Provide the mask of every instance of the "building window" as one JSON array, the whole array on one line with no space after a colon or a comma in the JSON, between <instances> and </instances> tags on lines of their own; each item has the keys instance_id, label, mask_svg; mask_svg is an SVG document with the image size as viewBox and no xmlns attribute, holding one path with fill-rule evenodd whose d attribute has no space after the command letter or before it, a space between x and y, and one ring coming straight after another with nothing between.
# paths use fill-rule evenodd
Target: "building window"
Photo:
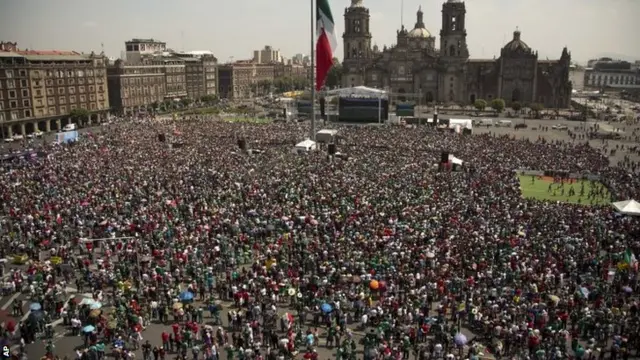
<instances>
[{"instance_id":1,"label":"building window","mask_svg":"<svg viewBox=\"0 0 640 360\"><path fill-rule=\"evenodd\" d=\"M46 99L48 100L47 101L48 105L55 105L55 99L50 97Z\"/></svg>"},{"instance_id":2,"label":"building window","mask_svg":"<svg viewBox=\"0 0 640 360\"><path fill-rule=\"evenodd\" d=\"M8 90L9 89L15 88L15 81L13 80L7 80L6 82Z\"/></svg>"},{"instance_id":3,"label":"building window","mask_svg":"<svg viewBox=\"0 0 640 360\"><path fill-rule=\"evenodd\" d=\"M51 96L54 95L55 91L53 88L47 88L47 95Z\"/></svg>"},{"instance_id":4,"label":"building window","mask_svg":"<svg viewBox=\"0 0 640 360\"><path fill-rule=\"evenodd\" d=\"M76 101L76 97L74 96L70 96L69 98L69 102L71 103L75 103Z\"/></svg>"},{"instance_id":5,"label":"building window","mask_svg":"<svg viewBox=\"0 0 640 360\"><path fill-rule=\"evenodd\" d=\"M64 97L59 97L58 99L58 103L61 104L66 104L66 98Z\"/></svg>"},{"instance_id":6,"label":"building window","mask_svg":"<svg viewBox=\"0 0 640 360\"><path fill-rule=\"evenodd\" d=\"M13 76L13 70L5 70L6 79L7 78L12 78Z\"/></svg>"},{"instance_id":7,"label":"building window","mask_svg":"<svg viewBox=\"0 0 640 360\"><path fill-rule=\"evenodd\" d=\"M47 79L46 82L46 86L53 86L53 80L51 79Z\"/></svg>"},{"instance_id":8,"label":"building window","mask_svg":"<svg viewBox=\"0 0 640 360\"><path fill-rule=\"evenodd\" d=\"M31 110L27 110L29 109L25 110L24 111L24 117L26 118L30 118L31 116Z\"/></svg>"},{"instance_id":9,"label":"building window","mask_svg":"<svg viewBox=\"0 0 640 360\"><path fill-rule=\"evenodd\" d=\"M64 85L64 80L62 79L58 79L57 81L57 85L60 86Z\"/></svg>"},{"instance_id":10,"label":"building window","mask_svg":"<svg viewBox=\"0 0 640 360\"><path fill-rule=\"evenodd\" d=\"M29 97L29 90L25 89L23 89L22 92L22 97Z\"/></svg>"},{"instance_id":11,"label":"building window","mask_svg":"<svg viewBox=\"0 0 640 360\"><path fill-rule=\"evenodd\" d=\"M0 121L4 121L4 113L0 113Z\"/></svg>"},{"instance_id":12,"label":"building window","mask_svg":"<svg viewBox=\"0 0 640 360\"><path fill-rule=\"evenodd\" d=\"M17 94L15 90L10 90L8 93L8 95L10 99L18 97L17 96Z\"/></svg>"},{"instance_id":13,"label":"building window","mask_svg":"<svg viewBox=\"0 0 640 360\"><path fill-rule=\"evenodd\" d=\"M19 72L19 76L27 76L27 74L26 70L20 70Z\"/></svg>"},{"instance_id":14,"label":"building window","mask_svg":"<svg viewBox=\"0 0 640 360\"><path fill-rule=\"evenodd\" d=\"M67 72L67 77L72 77L74 76L74 72L70 70L68 71Z\"/></svg>"},{"instance_id":15,"label":"building window","mask_svg":"<svg viewBox=\"0 0 640 360\"><path fill-rule=\"evenodd\" d=\"M86 99L85 95L81 95L79 96L80 102L85 102L86 100Z\"/></svg>"},{"instance_id":16,"label":"building window","mask_svg":"<svg viewBox=\"0 0 640 360\"><path fill-rule=\"evenodd\" d=\"M54 107L49 107L48 109L48 113L51 115L55 115L56 113L56 108Z\"/></svg>"},{"instance_id":17,"label":"building window","mask_svg":"<svg viewBox=\"0 0 640 360\"><path fill-rule=\"evenodd\" d=\"M18 119L18 113L17 111L13 111L12 113L11 111L11 120L15 120Z\"/></svg>"},{"instance_id":18,"label":"building window","mask_svg":"<svg viewBox=\"0 0 640 360\"><path fill-rule=\"evenodd\" d=\"M70 110L73 110L77 108L78 107L74 104L73 104L71 105L70 106Z\"/></svg>"},{"instance_id":19,"label":"building window","mask_svg":"<svg viewBox=\"0 0 640 360\"><path fill-rule=\"evenodd\" d=\"M42 96L42 91L38 89L37 91L36 89L36 96Z\"/></svg>"},{"instance_id":20,"label":"building window","mask_svg":"<svg viewBox=\"0 0 640 360\"><path fill-rule=\"evenodd\" d=\"M58 87L58 94L63 95L61 94L65 94L65 89L64 87L60 87L59 89Z\"/></svg>"},{"instance_id":21,"label":"building window","mask_svg":"<svg viewBox=\"0 0 640 360\"><path fill-rule=\"evenodd\" d=\"M70 94L75 94L75 89L76 91L75 87L69 87L68 92Z\"/></svg>"},{"instance_id":22,"label":"building window","mask_svg":"<svg viewBox=\"0 0 640 360\"><path fill-rule=\"evenodd\" d=\"M90 85L89 88L89 92L94 92L95 90L95 89L93 85Z\"/></svg>"},{"instance_id":23,"label":"building window","mask_svg":"<svg viewBox=\"0 0 640 360\"><path fill-rule=\"evenodd\" d=\"M66 106L60 106L60 114L65 114L67 113Z\"/></svg>"},{"instance_id":24,"label":"building window","mask_svg":"<svg viewBox=\"0 0 640 360\"><path fill-rule=\"evenodd\" d=\"M23 102L23 107L30 107L30 101L28 99L24 99Z\"/></svg>"},{"instance_id":25,"label":"building window","mask_svg":"<svg viewBox=\"0 0 640 360\"><path fill-rule=\"evenodd\" d=\"M36 102L37 107L42 107L43 105L43 101L41 99L37 99Z\"/></svg>"},{"instance_id":26,"label":"building window","mask_svg":"<svg viewBox=\"0 0 640 360\"><path fill-rule=\"evenodd\" d=\"M28 85L28 84L27 80L23 79L21 80L20 81L20 86L23 87L27 87Z\"/></svg>"},{"instance_id":27,"label":"building window","mask_svg":"<svg viewBox=\"0 0 640 360\"><path fill-rule=\"evenodd\" d=\"M83 86L79 86L78 89L79 93L84 93L85 91L85 87Z\"/></svg>"},{"instance_id":28,"label":"building window","mask_svg":"<svg viewBox=\"0 0 640 360\"><path fill-rule=\"evenodd\" d=\"M13 100L9 102L9 107L12 108L17 108L18 104L18 102L14 100Z\"/></svg>"}]
</instances>

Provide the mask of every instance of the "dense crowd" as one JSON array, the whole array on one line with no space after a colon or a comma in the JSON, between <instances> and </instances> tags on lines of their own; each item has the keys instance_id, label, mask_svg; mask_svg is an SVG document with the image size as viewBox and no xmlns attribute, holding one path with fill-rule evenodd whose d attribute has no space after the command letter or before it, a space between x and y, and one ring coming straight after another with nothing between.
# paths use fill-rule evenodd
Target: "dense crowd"
<instances>
[{"instance_id":1,"label":"dense crowd","mask_svg":"<svg viewBox=\"0 0 640 360\"><path fill-rule=\"evenodd\" d=\"M85 349L77 358L96 359L111 351L120 358L131 358L130 350L141 348L145 359L173 356L198 359L288 359L296 354L316 360L318 347L335 347L336 359L420 359L497 357L543 359L638 356L640 348L636 254L640 253L640 224L636 218L618 215L611 206L589 206L522 199L514 168L600 174L617 201L637 196L640 183L624 168L610 168L606 157L583 142L549 142L483 135L464 136L428 128L382 127L342 127L338 150L349 156L329 159L325 151L295 154L291 148L309 132L305 124L231 124L208 119L117 123L97 133L87 133L74 145L47 145L45 157L10 163L0 175L2 255L21 254L36 261L43 250L52 257L46 261L29 263L9 278L8 291L28 291L39 309L24 324L4 325L4 341L23 338L24 343L44 334L50 321L62 315L75 333L84 334ZM465 161L461 171L439 171L435 165L444 150ZM68 284L96 293L94 297L65 305L63 295ZM171 324L160 339L142 340L143 328L157 322ZM246 139L251 152L238 149L238 138ZM50 342L46 349L52 354L61 355ZM166 134L166 142L160 142L157 134ZM232 302L231 312L220 305Z\"/></svg>"}]
</instances>

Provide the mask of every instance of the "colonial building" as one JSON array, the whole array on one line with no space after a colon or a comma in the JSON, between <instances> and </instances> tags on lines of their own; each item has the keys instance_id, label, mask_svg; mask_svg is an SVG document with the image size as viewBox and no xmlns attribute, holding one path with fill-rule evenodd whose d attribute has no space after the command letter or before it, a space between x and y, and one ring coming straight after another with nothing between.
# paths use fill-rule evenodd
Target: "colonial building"
<instances>
[{"instance_id":1,"label":"colonial building","mask_svg":"<svg viewBox=\"0 0 640 360\"><path fill-rule=\"evenodd\" d=\"M146 110L151 104L163 102L167 94L166 90L165 71L165 64L163 60L152 57L148 57L136 63L130 64L123 60L118 60L113 64L108 67L109 100L115 112L129 114L138 112L142 110Z\"/></svg>"},{"instance_id":2,"label":"colonial building","mask_svg":"<svg viewBox=\"0 0 640 360\"><path fill-rule=\"evenodd\" d=\"M173 55L182 59L185 61L186 85L187 97L193 100L198 100L207 95L217 95L217 59L210 51L191 51L193 52L175 53Z\"/></svg>"},{"instance_id":3,"label":"colonial building","mask_svg":"<svg viewBox=\"0 0 640 360\"><path fill-rule=\"evenodd\" d=\"M590 67L584 70L584 86L594 89L603 89L607 88L623 90L640 89L640 70L629 62L623 61L617 61L610 59L589 60Z\"/></svg>"},{"instance_id":4,"label":"colonial building","mask_svg":"<svg viewBox=\"0 0 640 360\"><path fill-rule=\"evenodd\" d=\"M16 43L0 42L0 129L3 136L11 136L15 134L26 135L37 130L44 131L59 130L71 121L70 112L78 108L89 110L90 116L86 119L73 119L73 121L84 123L97 122L104 118L110 107L107 94L106 67L107 60L104 54L85 54L69 51L50 51L20 50Z\"/></svg>"},{"instance_id":5,"label":"colonial building","mask_svg":"<svg viewBox=\"0 0 640 360\"><path fill-rule=\"evenodd\" d=\"M274 77L274 64L258 64L250 60L246 61L237 61L233 63L221 65L218 69L218 91L221 98L237 99L248 98L257 95L253 92L255 84L267 81L273 81Z\"/></svg>"},{"instance_id":6,"label":"colonial building","mask_svg":"<svg viewBox=\"0 0 640 360\"><path fill-rule=\"evenodd\" d=\"M507 103L520 102L524 104L539 103L547 107L569 107L572 87L569 77L570 55L565 47L559 60L538 60L538 54L522 40L520 31L516 30L511 41L502 48L499 58L486 60L470 59L465 22L466 8L463 0L448 0L442 6L442 27L437 48L435 37L424 24L422 10L418 10L414 28L409 30L402 27L397 33L397 44L381 49L371 45L370 13L361 0L352 0L351 6L345 9L344 56L343 65L344 73L342 78L344 87L363 85L388 89L402 100L428 102L469 104L480 98L489 101L496 98L503 98Z\"/></svg>"}]
</instances>

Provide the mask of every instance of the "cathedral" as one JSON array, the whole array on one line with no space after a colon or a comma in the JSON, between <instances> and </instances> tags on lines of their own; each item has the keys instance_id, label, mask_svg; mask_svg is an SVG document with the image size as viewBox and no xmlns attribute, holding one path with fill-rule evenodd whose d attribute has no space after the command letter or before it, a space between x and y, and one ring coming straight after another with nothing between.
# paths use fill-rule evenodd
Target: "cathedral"
<instances>
[{"instance_id":1,"label":"cathedral","mask_svg":"<svg viewBox=\"0 0 640 360\"><path fill-rule=\"evenodd\" d=\"M397 32L397 44L380 50L377 46L371 46L370 19L369 9L365 7L362 0L352 0L351 6L345 9L345 31L343 35L344 52L342 86L347 87L363 85L388 90L401 100L423 103L445 103L472 104L477 99L484 99L488 102L497 98L503 99L508 105L516 101L524 105L538 103L547 108L566 108L570 106L572 85L569 79L570 55L565 46L558 60L539 60L537 51L532 50L521 38L521 33L517 29L513 34L513 39L502 47L499 58L489 59L470 59L465 24L466 9L463 0L447 0L442 6L442 27L439 38L439 48L436 47L436 38L425 26L421 9L417 11L415 27L409 31L402 26Z\"/></svg>"}]
</instances>

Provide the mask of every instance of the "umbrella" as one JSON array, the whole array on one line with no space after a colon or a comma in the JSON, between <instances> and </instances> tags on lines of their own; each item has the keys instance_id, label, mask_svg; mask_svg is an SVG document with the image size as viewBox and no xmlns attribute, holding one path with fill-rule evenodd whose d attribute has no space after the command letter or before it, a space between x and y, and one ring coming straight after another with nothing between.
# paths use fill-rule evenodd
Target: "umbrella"
<instances>
[{"instance_id":1,"label":"umbrella","mask_svg":"<svg viewBox=\"0 0 640 360\"><path fill-rule=\"evenodd\" d=\"M179 297L182 302L188 302L193 301L194 297L193 293L189 291L183 291L180 295Z\"/></svg>"},{"instance_id":2,"label":"umbrella","mask_svg":"<svg viewBox=\"0 0 640 360\"><path fill-rule=\"evenodd\" d=\"M560 298L558 296L554 295L549 295L548 297L550 301L551 301L556 304L560 301Z\"/></svg>"},{"instance_id":3,"label":"umbrella","mask_svg":"<svg viewBox=\"0 0 640 360\"><path fill-rule=\"evenodd\" d=\"M372 290L377 290L379 287L379 282L376 280L372 280L369 285Z\"/></svg>"},{"instance_id":4,"label":"umbrella","mask_svg":"<svg viewBox=\"0 0 640 360\"><path fill-rule=\"evenodd\" d=\"M96 301L91 298L83 298L79 304L80 305L91 305L95 303L95 302Z\"/></svg>"},{"instance_id":5,"label":"umbrella","mask_svg":"<svg viewBox=\"0 0 640 360\"><path fill-rule=\"evenodd\" d=\"M95 309L90 312L89 317L93 318L97 318L101 313L102 312L98 309Z\"/></svg>"},{"instance_id":6,"label":"umbrella","mask_svg":"<svg viewBox=\"0 0 640 360\"><path fill-rule=\"evenodd\" d=\"M44 317L44 312L40 311L32 311L29 315L28 320L32 322L37 322L43 319Z\"/></svg>"},{"instance_id":7,"label":"umbrella","mask_svg":"<svg viewBox=\"0 0 640 360\"><path fill-rule=\"evenodd\" d=\"M102 308L102 304L99 302L95 302L91 304L90 307L91 310L96 310Z\"/></svg>"},{"instance_id":8,"label":"umbrella","mask_svg":"<svg viewBox=\"0 0 640 360\"><path fill-rule=\"evenodd\" d=\"M40 303L34 302L35 303L31 303L29 309L33 312L42 310L42 307Z\"/></svg>"},{"instance_id":9,"label":"umbrella","mask_svg":"<svg viewBox=\"0 0 640 360\"><path fill-rule=\"evenodd\" d=\"M435 254L432 252L427 252L426 255L426 257L430 259L435 257Z\"/></svg>"},{"instance_id":10,"label":"umbrella","mask_svg":"<svg viewBox=\"0 0 640 360\"><path fill-rule=\"evenodd\" d=\"M174 310L177 310L183 308L183 304L179 302L175 302L177 303L174 303L172 307L173 307Z\"/></svg>"},{"instance_id":11,"label":"umbrella","mask_svg":"<svg viewBox=\"0 0 640 360\"><path fill-rule=\"evenodd\" d=\"M460 346L464 346L467 342L467 338L464 334L460 333L459 333L454 336L454 341L456 345Z\"/></svg>"},{"instance_id":12,"label":"umbrella","mask_svg":"<svg viewBox=\"0 0 640 360\"><path fill-rule=\"evenodd\" d=\"M330 304L326 303L325 303L321 305L321 308L322 312L326 313L330 313L333 309L333 308Z\"/></svg>"},{"instance_id":13,"label":"umbrella","mask_svg":"<svg viewBox=\"0 0 640 360\"><path fill-rule=\"evenodd\" d=\"M95 331L96 328L92 325L88 325L84 327L83 326L82 332L85 333L90 333L94 331Z\"/></svg>"}]
</instances>

